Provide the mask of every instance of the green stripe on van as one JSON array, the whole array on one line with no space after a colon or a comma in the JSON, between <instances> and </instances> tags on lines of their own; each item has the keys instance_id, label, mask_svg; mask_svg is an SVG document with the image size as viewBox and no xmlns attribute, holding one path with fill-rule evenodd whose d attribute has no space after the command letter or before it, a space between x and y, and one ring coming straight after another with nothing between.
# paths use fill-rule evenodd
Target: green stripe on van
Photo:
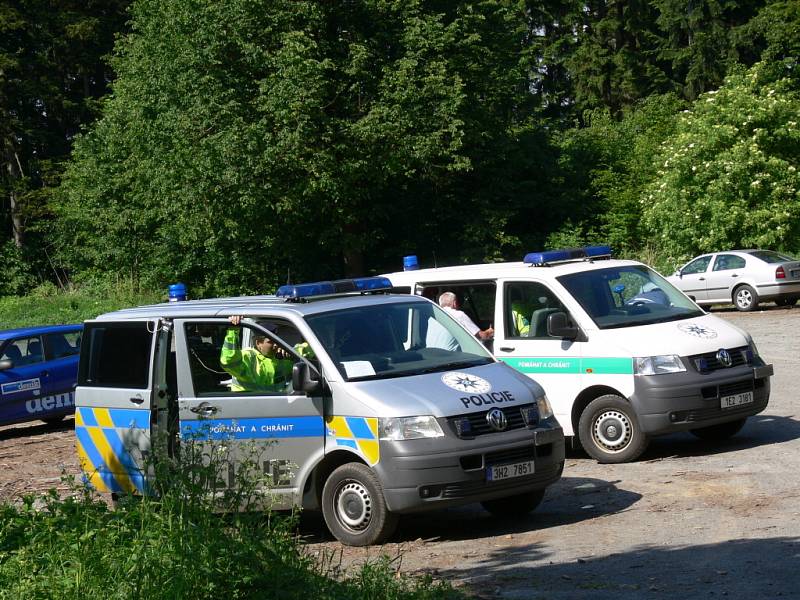
<instances>
[{"instance_id":1,"label":"green stripe on van","mask_svg":"<svg viewBox=\"0 0 800 600\"><path fill-rule=\"evenodd\" d=\"M555 373L576 374L580 373L589 374L633 374L633 362L631 358L615 357L595 357L583 358L561 357L499 357L503 362L524 373Z\"/></svg>"}]
</instances>

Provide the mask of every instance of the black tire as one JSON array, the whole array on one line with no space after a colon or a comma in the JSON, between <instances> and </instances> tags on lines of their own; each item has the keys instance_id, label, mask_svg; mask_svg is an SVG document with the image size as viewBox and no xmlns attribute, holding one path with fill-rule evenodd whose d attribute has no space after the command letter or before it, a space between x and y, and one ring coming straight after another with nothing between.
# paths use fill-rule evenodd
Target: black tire
<instances>
[{"instance_id":1,"label":"black tire","mask_svg":"<svg viewBox=\"0 0 800 600\"><path fill-rule=\"evenodd\" d=\"M632 405L619 395L609 394L597 398L586 407L580 417L578 431L581 444L586 452L600 463L621 463L634 461L644 452L649 443L649 438L642 431Z\"/></svg>"},{"instance_id":2,"label":"black tire","mask_svg":"<svg viewBox=\"0 0 800 600\"><path fill-rule=\"evenodd\" d=\"M545 493L545 489L539 489L507 497L485 501L481 502L482 507L494 516L500 518L516 518L524 516L535 510L543 500Z\"/></svg>"},{"instance_id":3,"label":"black tire","mask_svg":"<svg viewBox=\"0 0 800 600\"><path fill-rule=\"evenodd\" d=\"M781 297L783 298L778 298L775 302L777 306L792 306L796 304L797 300L797 298L791 298Z\"/></svg>"},{"instance_id":4,"label":"black tire","mask_svg":"<svg viewBox=\"0 0 800 600\"><path fill-rule=\"evenodd\" d=\"M322 495L322 511L327 527L336 538L345 545L354 546L364 546L382 543L391 536L397 526L398 516L390 512L386 505L381 485L375 473L366 465L359 463L347 463L334 470L325 482Z\"/></svg>"},{"instance_id":5,"label":"black tire","mask_svg":"<svg viewBox=\"0 0 800 600\"><path fill-rule=\"evenodd\" d=\"M747 420L746 417L737 420L711 426L700 428L690 430L692 434L705 441L713 441L717 442L726 440L738 433L742 429Z\"/></svg>"},{"instance_id":6,"label":"black tire","mask_svg":"<svg viewBox=\"0 0 800 600\"><path fill-rule=\"evenodd\" d=\"M734 304L738 311L747 312L755 310L759 304L759 298L757 293L754 288L746 284L744 284L735 288L732 298Z\"/></svg>"},{"instance_id":7,"label":"black tire","mask_svg":"<svg viewBox=\"0 0 800 600\"><path fill-rule=\"evenodd\" d=\"M40 419L44 422L49 425L54 425L59 423L63 421L65 417L65 415L59 415L61 416L56 416L44 418Z\"/></svg>"}]
</instances>

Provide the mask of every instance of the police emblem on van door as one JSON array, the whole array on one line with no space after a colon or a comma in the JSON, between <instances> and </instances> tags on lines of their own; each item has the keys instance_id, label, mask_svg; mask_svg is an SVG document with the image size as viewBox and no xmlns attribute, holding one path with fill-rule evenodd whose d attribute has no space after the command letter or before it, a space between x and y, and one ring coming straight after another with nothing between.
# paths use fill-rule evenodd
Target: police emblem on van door
<instances>
[{"instance_id":1,"label":"police emblem on van door","mask_svg":"<svg viewBox=\"0 0 800 600\"><path fill-rule=\"evenodd\" d=\"M687 324L678 324L678 329L694 337L709 339L717 338L717 332L712 329L696 323L691 323Z\"/></svg>"},{"instance_id":2,"label":"police emblem on van door","mask_svg":"<svg viewBox=\"0 0 800 600\"><path fill-rule=\"evenodd\" d=\"M441 375L441 381L446 385L452 389L462 392L479 394L484 393L488 393L492 388L491 384L483 378L474 375L461 372L449 372Z\"/></svg>"},{"instance_id":3,"label":"police emblem on van door","mask_svg":"<svg viewBox=\"0 0 800 600\"><path fill-rule=\"evenodd\" d=\"M507 420L505 415L501 409L493 408L486 413L486 420L491 429L495 431L504 431L507 426Z\"/></svg>"}]
</instances>

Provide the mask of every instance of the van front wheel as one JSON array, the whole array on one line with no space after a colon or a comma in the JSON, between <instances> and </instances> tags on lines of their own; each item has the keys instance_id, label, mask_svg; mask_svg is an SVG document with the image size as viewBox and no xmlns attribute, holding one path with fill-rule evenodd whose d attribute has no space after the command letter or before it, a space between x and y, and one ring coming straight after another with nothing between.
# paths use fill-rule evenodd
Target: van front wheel
<instances>
[{"instance_id":1,"label":"van front wheel","mask_svg":"<svg viewBox=\"0 0 800 600\"><path fill-rule=\"evenodd\" d=\"M642 431L632 407L625 399L617 395L610 394L599 397L591 402L584 410L580 417L578 431L581 444L587 453L601 463L621 463L633 461L641 455L649 444L649 439Z\"/></svg>"},{"instance_id":2,"label":"van front wheel","mask_svg":"<svg viewBox=\"0 0 800 600\"><path fill-rule=\"evenodd\" d=\"M327 526L333 535L343 544L353 546L364 546L382 543L389 538L396 528L398 517L387 508L379 480L370 468L360 463L349 463L336 468L328 478L323 488L322 499L322 511Z\"/></svg>"}]
</instances>

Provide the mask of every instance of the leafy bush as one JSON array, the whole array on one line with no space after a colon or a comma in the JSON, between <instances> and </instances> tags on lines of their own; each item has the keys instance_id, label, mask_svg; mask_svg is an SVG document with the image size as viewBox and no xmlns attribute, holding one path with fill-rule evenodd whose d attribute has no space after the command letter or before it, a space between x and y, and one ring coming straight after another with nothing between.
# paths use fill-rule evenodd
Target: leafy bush
<instances>
[{"instance_id":1,"label":"leafy bush","mask_svg":"<svg viewBox=\"0 0 800 600\"><path fill-rule=\"evenodd\" d=\"M658 158L658 176L642 194L643 220L653 244L658 246L674 266L699 253L744 247L757 247L794 252L800 249L800 174L797 170L800 158L800 92L789 68L787 75L776 80L774 70L757 63L752 69L731 75L720 89L701 96L690 110L684 111L678 122L676 133L665 142Z\"/></svg>"}]
</instances>

